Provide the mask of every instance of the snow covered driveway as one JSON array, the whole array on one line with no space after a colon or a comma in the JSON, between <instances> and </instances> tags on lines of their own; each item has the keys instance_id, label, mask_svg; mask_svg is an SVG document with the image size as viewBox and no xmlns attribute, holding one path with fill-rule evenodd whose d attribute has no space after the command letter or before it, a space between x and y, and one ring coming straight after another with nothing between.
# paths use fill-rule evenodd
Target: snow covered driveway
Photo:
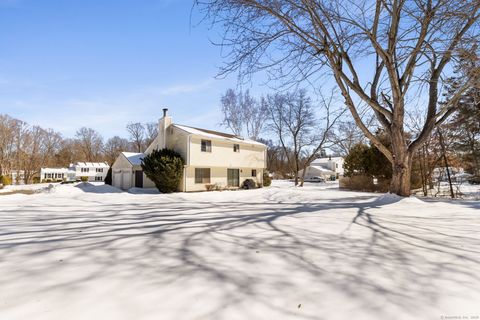
<instances>
[{"instance_id":1,"label":"snow covered driveway","mask_svg":"<svg viewBox=\"0 0 480 320\"><path fill-rule=\"evenodd\" d=\"M259 190L162 195L123 193L107 186L89 186L81 188L70 185L57 186L51 193L0 196L0 319L175 319L432 319L457 316L479 319L480 311L480 202L452 201L425 202L415 198L403 199L366 193L345 192L313 185L300 189L281 184Z\"/></svg>"}]
</instances>

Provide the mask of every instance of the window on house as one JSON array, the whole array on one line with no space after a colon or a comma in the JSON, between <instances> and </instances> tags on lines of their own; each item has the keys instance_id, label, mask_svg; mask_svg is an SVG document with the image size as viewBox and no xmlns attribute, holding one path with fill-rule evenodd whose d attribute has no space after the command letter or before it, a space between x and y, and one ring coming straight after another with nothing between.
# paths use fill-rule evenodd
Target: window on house
<instances>
[{"instance_id":1,"label":"window on house","mask_svg":"<svg viewBox=\"0 0 480 320\"><path fill-rule=\"evenodd\" d=\"M336 168L338 168L338 162L336 165Z\"/></svg>"},{"instance_id":2,"label":"window on house","mask_svg":"<svg viewBox=\"0 0 480 320\"><path fill-rule=\"evenodd\" d=\"M103 173L103 168L97 168L96 171L98 173Z\"/></svg>"},{"instance_id":3,"label":"window on house","mask_svg":"<svg viewBox=\"0 0 480 320\"><path fill-rule=\"evenodd\" d=\"M210 168L195 168L195 183L210 183Z\"/></svg>"},{"instance_id":4,"label":"window on house","mask_svg":"<svg viewBox=\"0 0 480 320\"><path fill-rule=\"evenodd\" d=\"M252 177L256 177L257 175L257 170L256 169L252 169L251 174Z\"/></svg>"},{"instance_id":5,"label":"window on house","mask_svg":"<svg viewBox=\"0 0 480 320\"><path fill-rule=\"evenodd\" d=\"M240 152L240 145L238 144L234 144L233 147L233 151L236 152Z\"/></svg>"},{"instance_id":6,"label":"window on house","mask_svg":"<svg viewBox=\"0 0 480 320\"><path fill-rule=\"evenodd\" d=\"M211 141L209 140L203 140L202 138L201 143L201 151L204 152L211 152Z\"/></svg>"}]
</instances>

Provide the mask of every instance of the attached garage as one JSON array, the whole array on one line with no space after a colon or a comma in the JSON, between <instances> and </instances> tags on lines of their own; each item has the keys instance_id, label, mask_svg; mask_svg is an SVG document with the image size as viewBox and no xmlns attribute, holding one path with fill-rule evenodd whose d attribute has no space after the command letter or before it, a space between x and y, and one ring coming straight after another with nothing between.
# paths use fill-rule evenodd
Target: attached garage
<instances>
[{"instance_id":1,"label":"attached garage","mask_svg":"<svg viewBox=\"0 0 480 320\"><path fill-rule=\"evenodd\" d=\"M112 167L112 183L114 187L124 190L127 190L134 187L143 188L151 188L155 187L152 181L146 177L142 170L141 165L142 159L146 156L142 153L138 153L122 152L119 156L114 163Z\"/></svg>"}]
</instances>

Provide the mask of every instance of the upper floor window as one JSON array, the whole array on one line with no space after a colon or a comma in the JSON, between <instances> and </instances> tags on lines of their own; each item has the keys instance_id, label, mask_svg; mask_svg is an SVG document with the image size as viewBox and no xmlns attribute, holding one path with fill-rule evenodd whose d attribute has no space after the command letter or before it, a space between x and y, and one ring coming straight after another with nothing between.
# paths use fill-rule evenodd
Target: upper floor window
<instances>
[{"instance_id":1,"label":"upper floor window","mask_svg":"<svg viewBox=\"0 0 480 320\"><path fill-rule=\"evenodd\" d=\"M338 168L338 163L336 163L336 168Z\"/></svg>"},{"instance_id":2,"label":"upper floor window","mask_svg":"<svg viewBox=\"0 0 480 320\"><path fill-rule=\"evenodd\" d=\"M252 169L251 174L252 177L256 177L257 175L257 170L256 169Z\"/></svg>"},{"instance_id":3,"label":"upper floor window","mask_svg":"<svg viewBox=\"0 0 480 320\"><path fill-rule=\"evenodd\" d=\"M233 147L233 151L236 152L240 152L240 145L238 144L234 144Z\"/></svg>"},{"instance_id":4,"label":"upper floor window","mask_svg":"<svg viewBox=\"0 0 480 320\"><path fill-rule=\"evenodd\" d=\"M203 140L202 138L201 143L201 151L204 152L211 152L211 140Z\"/></svg>"},{"instance_id":5,"label":"upper floor window","mask_svg":"<svg viewBox=\"0 0 480 320\"><path fill-rule=\"evenodd\" d=\"M89 168L81 168L81 172L89 172Z\"/></svg>"},{"instance_id":6,"label":"upper floor window","mask_svg":"<svg viewBox=\"0 0 480 320\"><path fill-rule=\"evenodd\" d=\"M103 173L103 168L96 168L96 172L99 173Z\"/></svg>"}]
</instances>

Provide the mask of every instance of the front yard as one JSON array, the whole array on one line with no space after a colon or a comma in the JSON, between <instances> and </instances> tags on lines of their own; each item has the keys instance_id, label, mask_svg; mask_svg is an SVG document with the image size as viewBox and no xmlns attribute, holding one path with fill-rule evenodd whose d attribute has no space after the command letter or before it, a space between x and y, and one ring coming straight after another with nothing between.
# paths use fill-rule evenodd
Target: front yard
<instances>
[{"instance_id":1,"label":"front yard","mask_svg":"<svg viewBox=\"0 0 480 320\"><path fill-rule=\"evenodd\" d=\"M0 319L175 319L439 319L443 316L480 316L480 201L424 200L366 193L339 191L332 185L308 185L298 189L284 183L275 183L272 187L255 190L162 195L124 193L108 186L87 186L60 185L47 192L32 195L16 194L0 196Z\"/></svg>"}]
</instances>

